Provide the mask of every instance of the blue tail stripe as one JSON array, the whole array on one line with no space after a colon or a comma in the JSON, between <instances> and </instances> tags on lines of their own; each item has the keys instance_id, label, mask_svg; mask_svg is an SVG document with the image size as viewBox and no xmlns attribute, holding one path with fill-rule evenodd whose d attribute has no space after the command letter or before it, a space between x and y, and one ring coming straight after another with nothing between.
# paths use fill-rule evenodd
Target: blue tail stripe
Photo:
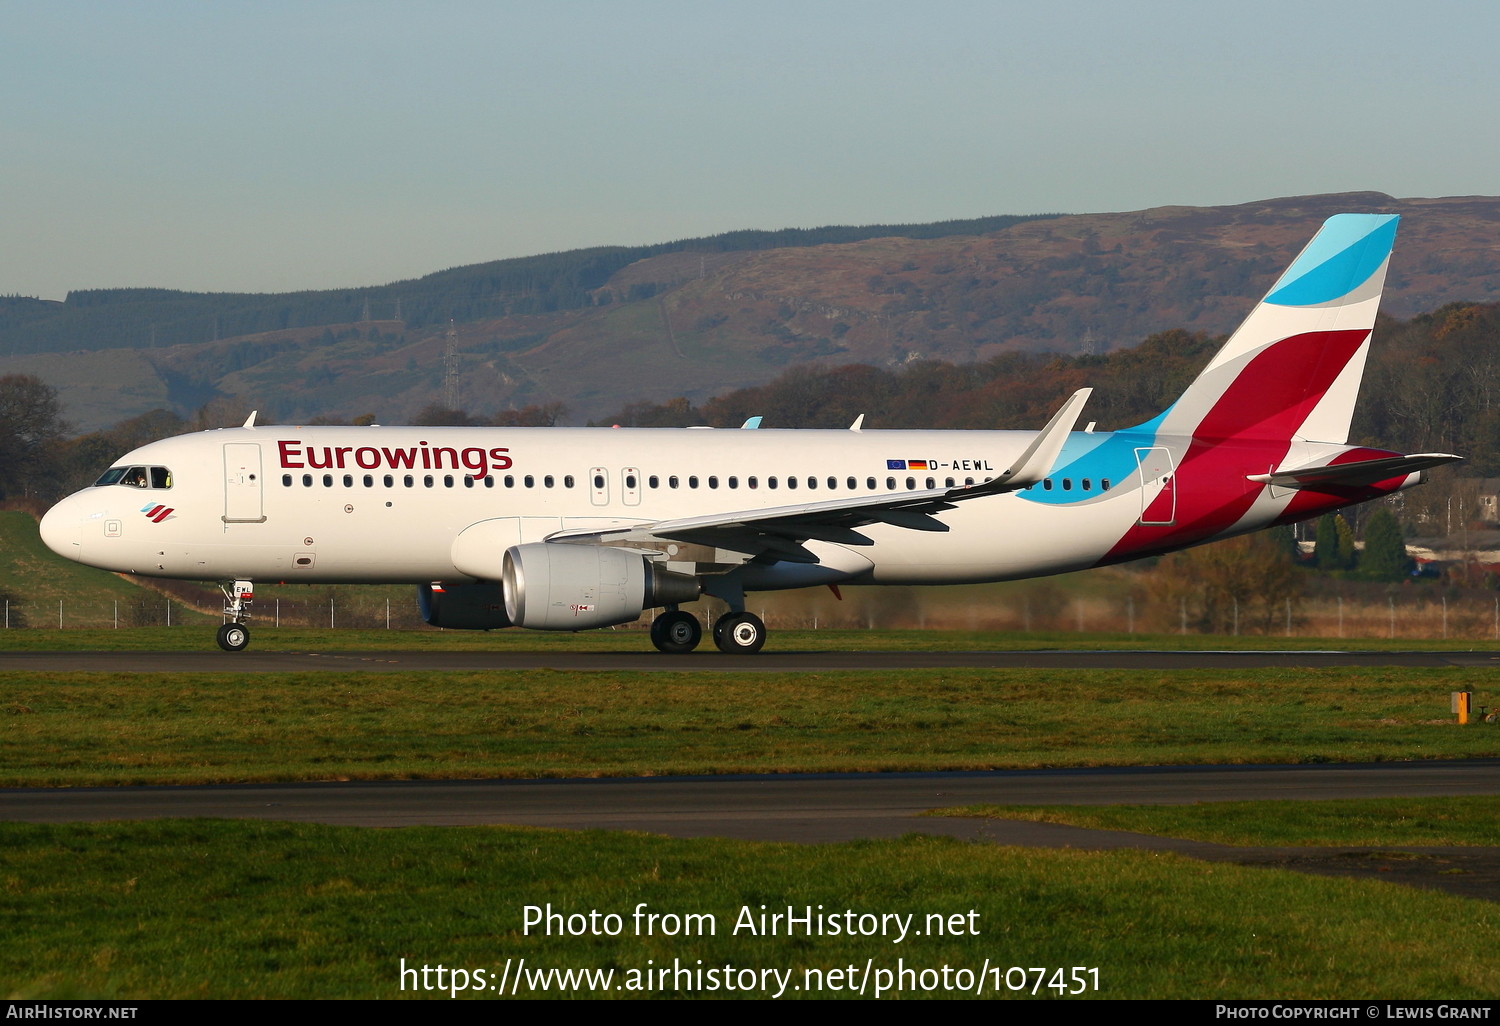
<instances>
[{"instance_id":1,"label":"blue tail stripe","mask_svg":"<svg viewBox=\"0 0 1500 1026\"><path fill-rule=\"evenodd\" d=\"M1276 305L1303 306L1331 302L1349 293L1370 278L1391 252L1399 219L1397 215L1368 215L1346 214L1329 218L1324 227L1277 283L1265 301Z\"/></svg>"}]
</instances>

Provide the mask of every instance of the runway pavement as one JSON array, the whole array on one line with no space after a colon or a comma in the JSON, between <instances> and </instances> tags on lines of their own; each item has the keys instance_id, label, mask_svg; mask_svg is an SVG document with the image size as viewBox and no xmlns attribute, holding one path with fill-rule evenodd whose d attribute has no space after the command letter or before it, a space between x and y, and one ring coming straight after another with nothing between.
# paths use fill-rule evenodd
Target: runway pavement
<instances>
[{"instance_id":1,"label":"runway pavement","mask_svg":"<svg viewBox=\"0 0 1500 1026\"><path fill-rule=\"evenodd\" d=\"M978 821L935 819L918 815L932 808L973 804L1064 804L1181 803L1230 800L1500 794L1500 760L1293 766L1148 767L954 773L724 776L720 777L360 782L157 787L0 789L0 820L51 822L205 816L299 821L368 826L514 824L573 829L632 829L685 837L706 836L813 843L898 835L911 831L985 837L1010 843L1045 844L1074 828L1014 822L999 826ZM1124 840L1095 835L1087 846L1119 846Z\"/></svg>"},{"instance_id":2,"label":"runway pavement","mask_svg":"<svg viewBox=\"0 0 1500 1026\"><path fill-rule=\"evenodd\" d=\"M1097 850L1138 849L1175 853L1196 859L1280 868L1321 875L1370 878L1500 902L1500 848L1254 848L1014 820L922 816L929 809L982 803L1037 804L1183 803L1201 801L1500 794L1500 760L1478 761L1299 766L1163 767L961 773L810 775L675 778L379 782L55 789L0 789L0 820L46 823L188 817L257 819L381 827L504 824L571 829L634 830L686 838L714 836L763 841L823 843L917 833L1014 846Z\"/></svg>"},{"instance_id":3,"label":"runway pavement","mask_svg":"<svg viewBox=\"0 0 1500 1026\"><path fill-rule=\"evenodd\" d=\"M211 650L156 652L142 651L0 652L0 672L49 672L90 671L142 673L204 672L251 673L357 670L380 672L474 671L552 668L589 671L810 672L865 670L969 668L1132 669L1153 670L1354 667L1500 667L1500 652L1476 651L1420 652L1257 651L951 651L765 652L752 656L729 656L710 651L670 656L652 652L527 652L503 651L271 652L252 649L234 654Z\"/></svg>"}]
</instances>

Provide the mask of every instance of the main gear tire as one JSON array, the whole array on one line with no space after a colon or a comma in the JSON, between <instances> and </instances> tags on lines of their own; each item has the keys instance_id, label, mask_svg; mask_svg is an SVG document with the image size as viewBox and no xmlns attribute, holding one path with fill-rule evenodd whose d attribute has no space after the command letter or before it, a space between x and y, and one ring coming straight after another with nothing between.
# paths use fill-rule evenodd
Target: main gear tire
<instances>
[{"instance_id":1,"label":"main gear tire","mask_svg":"<svg viewBox=\"0 0 1500 1026\"><path fill-rule=\"evenodd\" d=\"M724 654L752 655L760 651L766 641L767 631L763 621L756 615L746 612L730 612L719 618L715 623L713 634L716 647Z\"/></svg>"},{"instance_id":2,"label":"main gear tire","mask_svg":"<svg viewBox=\"0 0 1500 1026\"><path fill-rule=\"evenodd\" d=\"M242 624L233 622L224 624L218 629L216 640L219 647L227 652L240 652L248 646L249 640L248 628Z\"/></svg>"},{"instance_id":3,"label":"main gear tire","mask_svg":"<svg viewBox=\"0 0 1500 1026\"><path fill-rule=\"evenodd\" d=\"M678 611L667 611L655 618L650 626L650 636L653 643L658 650L666 654L686 654L692 652L700 643L702 636L702 629L696 617L689 613Z\"/></svg>"}]
</instances>

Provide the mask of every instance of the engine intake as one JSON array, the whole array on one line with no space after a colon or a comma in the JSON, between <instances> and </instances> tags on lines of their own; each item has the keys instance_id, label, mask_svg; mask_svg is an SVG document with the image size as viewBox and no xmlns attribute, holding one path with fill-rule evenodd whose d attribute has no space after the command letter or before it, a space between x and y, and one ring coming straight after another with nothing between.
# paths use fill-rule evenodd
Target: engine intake
<instances>
[{"instance_id":1,"label":"engine intake","mask_svg":"<svg viewBox=\"0 0 1500 1026\"><path fill-rule=\"evenodd\" d=\"M510 547L504 554L502 578L506 616L516 625L537 630L574 631L631 622L646 608L694 601L702 591L695 577L663 570L637 552L606 546L547 543L532 543Z\"/></svg>"}]
</instances>

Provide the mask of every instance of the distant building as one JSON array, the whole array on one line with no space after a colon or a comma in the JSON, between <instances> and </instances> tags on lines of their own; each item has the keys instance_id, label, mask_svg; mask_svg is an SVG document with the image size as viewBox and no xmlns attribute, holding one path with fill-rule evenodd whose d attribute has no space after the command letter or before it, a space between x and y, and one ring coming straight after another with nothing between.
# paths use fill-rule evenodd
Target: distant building
<instances>
[{"instance_id":1,"label":"distant building","mask_svg":"<svg viewBox=\"0 0 1500 1026\"><path fill-rule=\"evenodd\" d=\"M1482 478L1477 480L1477 501L1481 520L1490 523L1500 523L1500 478Z\"/></svg>"}]
</instances>

